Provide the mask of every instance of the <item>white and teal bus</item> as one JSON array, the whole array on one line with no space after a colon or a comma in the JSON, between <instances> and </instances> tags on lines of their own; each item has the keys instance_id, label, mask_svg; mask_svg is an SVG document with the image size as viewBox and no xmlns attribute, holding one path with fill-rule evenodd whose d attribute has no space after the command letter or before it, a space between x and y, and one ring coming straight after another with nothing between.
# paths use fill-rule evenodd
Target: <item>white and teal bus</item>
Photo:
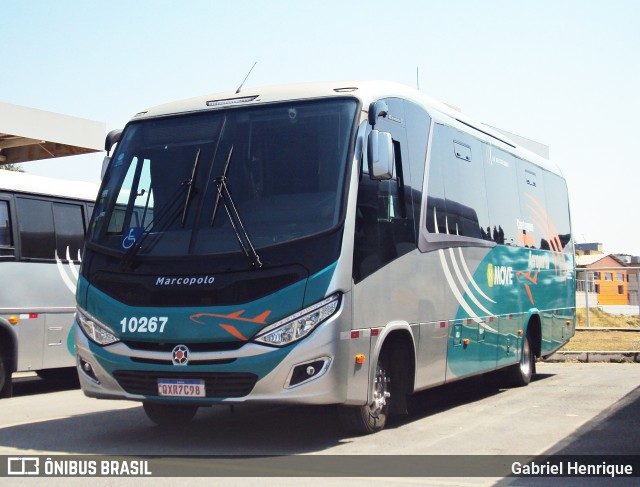
<instances>
[{"instance_id":1,"label":"white and teal bus","mask_svg":"<svg viewBox=\"0 0 640 487\"><path fill-rule=\"evenodd\" d=\"M72 328L75 309L75 291L84 237L98 189L96 184L60 180L0 169L0 397L9 397L12 393L12 372L34 371L46 379L64 379L76 377Z\"/></svg>"},{"instance_id":2,"label":"white and teal bus","mask_svg":"<svg viewBox=\"0 0 640 487\"><path fill-rule=\"evenodd\" d=\"M535 371L535 358L551 355L575 333L574 261L566 183L556 165L522 148L502 134L408 87L384 81L290 85L218 94L155 107L138 114L123 129L107 136L107 148L113 148L88 233L77 293L76 354L82 389L90 397L141 401L150 420L162 425L190 421L200 406L259 402L339 406L341 418L355 432L368 433L383 429L388 415L407 411L407 398L415 392L478 374L498 372L506 384L526 385Z\"/></svg>"}]
</instances>

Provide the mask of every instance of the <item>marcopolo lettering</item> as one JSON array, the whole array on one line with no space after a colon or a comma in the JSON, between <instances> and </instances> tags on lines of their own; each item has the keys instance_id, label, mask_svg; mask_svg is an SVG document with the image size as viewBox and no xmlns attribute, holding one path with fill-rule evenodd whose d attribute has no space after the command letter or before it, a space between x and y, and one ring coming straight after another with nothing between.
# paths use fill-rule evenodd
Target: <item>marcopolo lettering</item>
<instances>
[{"instance_id":1,"label":"marcopolo lettering","mask_svg":"<svg viewBox=\"0 0 640 487\"><path fill-rule=\"evenodd\" d=\"M212 276L193 276L173 277L157 276L155 283L156 286L189 286L200 285L213 284L216 278Z\"/></svg>"}]
</instances>

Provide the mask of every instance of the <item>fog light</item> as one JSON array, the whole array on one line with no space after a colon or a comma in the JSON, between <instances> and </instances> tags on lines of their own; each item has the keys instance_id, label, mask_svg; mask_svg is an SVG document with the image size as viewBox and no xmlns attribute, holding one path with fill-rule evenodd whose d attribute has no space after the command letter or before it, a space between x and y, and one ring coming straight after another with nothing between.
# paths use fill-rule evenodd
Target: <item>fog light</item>
<instances>
[{"instance_id":1,"label":"fog light","mask_svg":"<svg viewBox=\"0 0 640 487\"><path fill-rule=\"evenodd\" d=\"M90 363L86 361L82 358L78 356L78 362L81 370L84 374L97 383L99 383L99 381Z\"/></svg>"},{"instance_id":2,"label":"fog light","mask_svg":"<svg viewBox=\"0 0 640 487\"><path fill-rule=\"evenodd\" d=\"M328 368L331 362L331 358L325 357L302 364L294 366L287 382L287 387L293 387L318 378L324 374Z\"/></svg>"}]
</instances>

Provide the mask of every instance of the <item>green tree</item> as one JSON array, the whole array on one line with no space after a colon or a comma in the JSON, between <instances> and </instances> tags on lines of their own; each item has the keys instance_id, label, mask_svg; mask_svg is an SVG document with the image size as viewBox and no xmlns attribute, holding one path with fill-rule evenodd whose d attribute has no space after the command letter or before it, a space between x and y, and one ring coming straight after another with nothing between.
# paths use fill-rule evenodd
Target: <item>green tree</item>
<instances>
[{"instance_id":1,"label":"green tree","mask_svg":"<svg viewBox=\"0 0 640 487\"><path fill-rule=\"evenodd\" d=\"M6 164L0 165L0 169L3 169L11 171L21 172L25 172L23 168L18 164L10 163L11 164Z\"/></svg>"}]
</instances>

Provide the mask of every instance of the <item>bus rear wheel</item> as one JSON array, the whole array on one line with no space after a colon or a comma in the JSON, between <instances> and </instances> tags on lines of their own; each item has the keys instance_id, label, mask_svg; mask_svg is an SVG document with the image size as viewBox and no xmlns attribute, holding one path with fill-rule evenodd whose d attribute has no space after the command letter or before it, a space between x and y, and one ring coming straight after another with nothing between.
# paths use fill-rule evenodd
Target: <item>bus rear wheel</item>
<instances>
[{"instance_id":1,"label":"bus rear wheel","mask_svg":"<svg viewBox=\"0 0 640 487\"><path fill-rule=\"evenodd\" d=\"M387 361L385 357L381 356L377 363L372 395L372 402L363 406L339 406L339 412L341 420L346 429L357 434L370 434L382 430L385 426L387 421L390 404L391 395L389 391L389 385L391 378Z\"/></svg>"},{"instance_id":2,"label":"bus rear wheel","mask_svg":"<svg viewBox=\"0 0 640 487\"><path fill-rule=\"evenodd\" d=\"M529 335L527 334L523 343L523 347L519 363L511 366L505 371L507 375L506 378L509 386L516 387L521 387L529 384L531 380L535 366L535 358L530 343Z\"/></svg>"},{"instance_id":3,"label":"bus rear wheel","mask_svg":"<svg viewBox=\"0 0 640 487\"><path fill-rule=\"evenodd\" d=\"M191 422L198 409L198 406L184 405L172 405L149 402L144 402L143 405L145 412L151 421L160 426L171 427L176 427L183 426Z\"/></svg>"}]
</instances>

